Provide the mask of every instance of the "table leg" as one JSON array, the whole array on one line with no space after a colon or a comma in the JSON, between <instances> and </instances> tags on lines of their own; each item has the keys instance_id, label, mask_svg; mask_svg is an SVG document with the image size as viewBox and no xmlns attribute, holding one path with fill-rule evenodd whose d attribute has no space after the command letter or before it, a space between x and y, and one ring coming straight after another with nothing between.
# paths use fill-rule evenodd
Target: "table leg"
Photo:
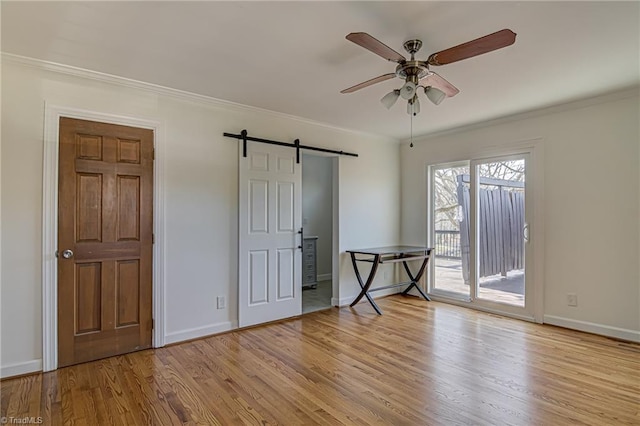
<instances>
[{"instance_id":1,"label":"table leg","mask_svg":"<svg viewBox=\"0 0 640 426\"><path fill-rule=\"evenodd\" d=\"M350 305L352 307L356 305L362 298L363 296L366 297L369 302L378 314L381 315L383 314L373 299L368 293L368 291L372 284L379 265L380 255L375 255L372 267L366 282L364 284L358 268L355 253L351 253L351 257L352 263L357 280L361 288L361 292L356 298Z\"/></svg>"},{"instance_id":2,"label":"table leg","mask_svg":"<svg viewBox=\"0 0 640 426\"><path fill-rule=\"evenodd\" d=\"M425 271L430 258L430 256L425 258L416 276L414 277L411 272L408 266L406 261L402 262L405 270L411 280L411 284L401 293L405 296L414 286L420 294L425 300L429 301L431 300L423 291L417 284L422 277Z\"/></svg>"}]
</instances>

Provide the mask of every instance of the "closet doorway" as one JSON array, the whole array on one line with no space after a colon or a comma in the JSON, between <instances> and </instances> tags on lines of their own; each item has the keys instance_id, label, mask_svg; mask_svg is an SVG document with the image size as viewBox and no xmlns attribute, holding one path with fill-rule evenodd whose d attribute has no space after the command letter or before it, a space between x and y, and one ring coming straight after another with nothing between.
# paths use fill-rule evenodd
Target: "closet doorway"
<instances>
[{"instance_id":1,"label":"closet doorway","mask_svg":"<svg viewBox=\"0 0 640 426\"><path fill-rule=\"evenodd\" d=\"M303 230L302 277L302 314L330 308L333 291L332 273L333 269L333 260L334 180L334 170L335 158L326 156L304 154L302 160L302 226Z\"/></svg>"}]
</instances>

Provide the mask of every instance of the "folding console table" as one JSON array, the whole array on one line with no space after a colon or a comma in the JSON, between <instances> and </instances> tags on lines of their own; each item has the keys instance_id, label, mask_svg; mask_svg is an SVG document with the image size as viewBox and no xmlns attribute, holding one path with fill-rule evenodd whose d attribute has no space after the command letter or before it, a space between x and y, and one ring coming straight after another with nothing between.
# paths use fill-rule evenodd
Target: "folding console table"
<instances>
[{"instance_id":1,"label":"folding console table","mask_svg":"<svg viewBox=\"0 0 640 426\"><path fill-rule=\"evenodd\" d=\"M369 302L378 314L382 316L382 312L369 294L375 291L408 285L408 287L401 293L405 295L414 287L426 301L430 301L430 299L418 285L419 280L421 279L425 271L432 253L433 249L428 247L410 246L391 246L356 250L346 250L351 256L352 263L356 277L361 288L361 292L351 304L351 308L355 305L365 296ZM378 269L378 265L388 263L396 263L401 261L404 268L410 280L410 281L388 285L371 289L371 287ZM366 282L363 283L361 275L359 271L357 262L368 262L373 264ZM422 260L422 263L417 274L413 275L407 263L414 260ZM355 255L364 255L359 258Z\"/></svg>"}]
</instances>

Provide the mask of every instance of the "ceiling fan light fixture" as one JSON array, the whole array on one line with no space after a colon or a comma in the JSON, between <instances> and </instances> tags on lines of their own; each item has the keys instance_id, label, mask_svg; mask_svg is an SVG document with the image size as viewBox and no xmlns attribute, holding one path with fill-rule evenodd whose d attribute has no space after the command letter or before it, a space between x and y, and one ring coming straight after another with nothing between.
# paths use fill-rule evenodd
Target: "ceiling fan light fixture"
<instances>
[{"instance_id":1,"label":"ceiling fan light fixture","mask_svg":"<svg viewBox=\"0 0 640 426\"><path fill-rule=\"evenodd\" d=\"M415 95L416 91L416 84L410 81L407 81L402 87L400 90L400 95L403 99L408 100L410 100Z\"/></svg>"},{"instance_id":2,"label":"ceiling fan light fixture","mask_svg":"<svg viewBox=\"0 0 640 426\"><path fill-rule=\"evenodd\" d=\"M412 99L407 102L407 113L410 115L415 116L420 113L420 103L418 98L416 94Z\"/></svg>"},{"instance_id":3,"label":"ceiling fan light fixture","mask_svg":"<svg viewBox=\"0 0 640 426\"><path fill-rule=\"evenodd\" d=\"M443 101L446 96L446 94L442 91L438 89L431 86L427 86L424 90L427 97L433 104L438 105Z\"/></svg>"},{"instance_id":4,"label":"ceiling fan light fixture","mask_svg":"<svg viewBox=\"0 0 640 426\"><path fill-rule=\"evenodd\" d=\"M395 89L387 94L381 99L381 103L388 109L389 109L395 104L398 99L400 95L400 91L399 89Z\"/></svg>"}]
</instances>

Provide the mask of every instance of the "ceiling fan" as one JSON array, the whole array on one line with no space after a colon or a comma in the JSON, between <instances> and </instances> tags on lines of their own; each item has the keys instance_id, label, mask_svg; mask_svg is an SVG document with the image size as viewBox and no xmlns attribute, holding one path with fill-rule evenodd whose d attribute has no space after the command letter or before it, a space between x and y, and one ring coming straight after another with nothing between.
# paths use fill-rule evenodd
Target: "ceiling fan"
<instances>
[{"instance_id":1,"label":"ceiling fan","mask_svg":"<svg viewBox=\"0 0 640 426\"><path fill-rule=\"evenodd\" d=\"M404 85L399 89L394 90L383 97L381 101L389 110L400 96L407 101L407 113L414 116L420 112L420 106L417 94L418 89L422 87L428 99L436 105L440 104L445 97L452 97L459 93L458 89L438 74L430 70L430 66L438 66L448 64L490 52L510 45L514 43L516 34L507 28L471 41L431 54L426 61L415 60L415 55L422 46L422 41L416 39L406 41L403 45L404 49L411 55L409 61L402 55L365 32L358 32L347 34L346 39L390 61L398 63L395 72L382 75L345 89L340 93L351 93L374 84L398 77L405 81Z\"/></svg>"}]
</instances>

